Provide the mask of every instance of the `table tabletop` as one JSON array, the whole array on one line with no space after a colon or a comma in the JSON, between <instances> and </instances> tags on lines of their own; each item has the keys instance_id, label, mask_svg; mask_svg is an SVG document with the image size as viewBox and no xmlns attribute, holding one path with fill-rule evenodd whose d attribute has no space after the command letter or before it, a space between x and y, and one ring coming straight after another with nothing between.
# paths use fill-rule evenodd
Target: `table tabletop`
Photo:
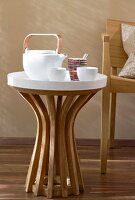
<instances>
[{"instance_id":1,"label":"table tabletop","mask_svg":"<svg viewBox=\"0 0 135 200\"><path fill-rule=\"evenodd\" d=\"M102 74L98 73L96 78L95 80L87 81L69 81L71 80L63 81L44 81L32 80L28 78L24 71L19 71L21 72L17 72L9 73L7 76L7 81L9 86L13 86L14 87L27 89L36 90L55 91L79 91L99 89L105 87L106 85L107 80L107 76Z\"/></svg>"}]
</instances>

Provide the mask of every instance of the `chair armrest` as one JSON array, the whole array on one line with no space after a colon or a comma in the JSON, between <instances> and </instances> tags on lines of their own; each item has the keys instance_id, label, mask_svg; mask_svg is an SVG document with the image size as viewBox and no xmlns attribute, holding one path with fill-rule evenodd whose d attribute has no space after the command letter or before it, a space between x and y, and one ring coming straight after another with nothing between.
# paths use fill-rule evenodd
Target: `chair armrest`
<instances>
[{"instance_id":1,"label":"chair armrest","mask_svg":"<svg viewBox=\"0 0 135 200\"><path fill-rule=\"evenodd\" d=\"M102 73L108 76L108 85L109 83L109 78L111 74L111 70L110 55L110 37L107 33L103 33L102 36L103 43L102 56Z\"/></svg>"},{"instance_id":2,"label":"chair armrest","mask_svg":"<svg viewBox=\"0 0 135 200\"><path fill-rule=\"evenodd\" d=\"M104 42L109 42L110 41L110 37L107 33L103 33L102 36L103 43Z\"/></svg>"}]
</instances>

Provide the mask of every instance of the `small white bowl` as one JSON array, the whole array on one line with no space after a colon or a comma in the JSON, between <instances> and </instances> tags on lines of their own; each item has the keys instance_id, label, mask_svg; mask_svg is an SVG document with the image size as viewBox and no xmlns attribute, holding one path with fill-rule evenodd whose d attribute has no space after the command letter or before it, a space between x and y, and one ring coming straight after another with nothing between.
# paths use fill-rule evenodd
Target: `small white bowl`
<instances>
[{"instance_id":1,"label":"small white bowl","mask_svg":"<svg viewBox=\"0 0 135 200\"><path fill-rule=\"evenodd\" d=\"M50 81L61 81L59 82L64 81L65 81L66 77L66 69L64 68L51 68L47 70L47 74L49 82Z\"/></svg>"},{"instance_id":2,"label":"small white bowl","mask_svg":"<svg viewBox=\"0 0 135 200\"><path fill-rule=\"evenodd\" d=\"M92 67L86 66L88 67L77 67L77 75L80 81L90 81L95 80L98 73L98 68L96 67Z\"/></svg>"}]
</instances>

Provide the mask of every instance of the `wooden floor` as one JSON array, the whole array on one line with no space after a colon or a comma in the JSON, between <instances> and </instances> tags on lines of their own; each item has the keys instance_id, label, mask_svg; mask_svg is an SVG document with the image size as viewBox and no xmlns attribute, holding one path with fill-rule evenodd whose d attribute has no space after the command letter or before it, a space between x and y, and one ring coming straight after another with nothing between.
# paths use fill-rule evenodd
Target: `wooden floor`
<instances>
[{"instance_id":1,"label":"wooden floor","mask_svg":"<svg viewBox=\"0 0 135 200\"><path fill-rule=\"evenodd\" d=\"M85 193L81 194L80 196L70 197L67 199L74 200L126 200L135 200L135 147L119 147L110 150L110 158L108 166L108 173L105 175L101 175L99 167L100 167L99 158L99 146L79 146L78 149L79 155L81 159L81 167L85 185ZM44 197L34 197L33 194L29 194L25 193L24 188L24 184L29 163L32 151L32 145L1 145L0 148L0 199L7 200L22 200L26 199L28 200L32 199L36 200L40 200L47 199ZM58 200L63 199L61 198L57 198Z\"/></svg>"}]
</instances>

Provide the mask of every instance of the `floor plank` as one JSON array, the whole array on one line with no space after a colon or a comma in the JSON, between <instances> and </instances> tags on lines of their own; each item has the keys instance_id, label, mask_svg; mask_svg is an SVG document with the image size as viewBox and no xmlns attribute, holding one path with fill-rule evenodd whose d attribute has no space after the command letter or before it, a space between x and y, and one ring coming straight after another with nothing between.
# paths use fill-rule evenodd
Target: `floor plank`
<instances>
[{"instance_id":1,"label":"floor plank","mask_svg":"<svg viewBox=\"0 0 135 200\"><path fill-rule=\"evenodd\" d=\"M73 200L131 200L135 199L135 147L116 147L115 149L111 149L109 155L108 167L108 171L106 175L101 175L100 173L99 150L99 146L79 146L78 151L80 159L82 172L85 186L85 192L79 196L72 197L71 195L68 199ZM36 200L40 200L47 199L44 197L35 197L31 194L25 193L24 189L24 185L30 159L32 152L33 145L1 145L0 148L0 199L7 200L29 200L33 199ZM58 198L56 199L60 200L63 198Z\"/></svg>"}]
</instances>

